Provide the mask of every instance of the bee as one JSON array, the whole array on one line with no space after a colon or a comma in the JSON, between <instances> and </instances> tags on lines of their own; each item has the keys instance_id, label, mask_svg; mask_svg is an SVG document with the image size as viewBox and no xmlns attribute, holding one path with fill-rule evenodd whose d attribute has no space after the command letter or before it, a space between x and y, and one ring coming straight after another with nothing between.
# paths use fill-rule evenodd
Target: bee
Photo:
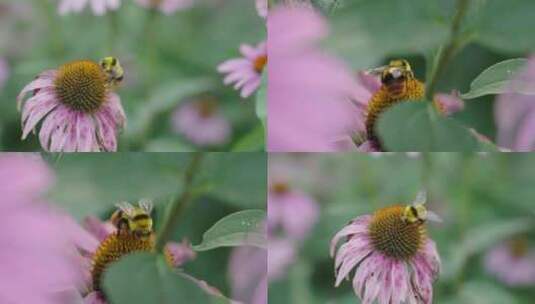
<instances>
[{"instance_id":1,"label":"bee","mask_svg":"<svg viewBox=\"0 0 535 304\"><path fill-rule=\"evenodd\" d=\"M124 78L124 71L118 59L114 57L105 57L100 61L100 65L106 75L108 84L113 88L117 86L121 83Z\"/></svg>"},{"instance_id":2,"label":"bee","mask_svg":"<svg viewBox=\"0 0 535 304\"><path fill-rule=\"evenodd\" d=\"M415 200L409 205L405 207L402 215L402 219L406 222L411 224L415 223L424 224L427 220L437 222L442 222L442 219L435 213L431 211L426 209L425 205L427 200L427 195L426 191L420 191L417 195Z\"/></svg>"},{"instance_id":3,"label":"bee","mask_svg":"<svg viewBox=\"0 0 535 304\"><path fill-rule=\"evenodd\" d=\"M375 133L375 125L380 115L390 107L400 102L408 100L418 100L424 97L425 89L425 85L417 79L415 77L411 67L407 60L400 59L391 61L388 65L366 71L369 73L380 76L381 84L380 88L371 98L368 104L365 123L367 138L377 149L382 150L379 140Z\"/></svg>"},{"instance_id":4,"label":"bee","mask_svg":"<svg viewBox=\"0 0 535 304\"><path fill-rule=\"evenodd\" d=\"M118 209L113 213L110 219L111 223L117 228L116 232L109 235L99 246L92 258L92 267L91 271L92 287L94 291L101 291L101 279L104 272L110 264L114 263L122 257L130 253L143 251L150 252L154 250L155 244L155 235L153 229L153 221L151 215L153 204L147 200L141 200L138 204L138 206L134 206L126 202L122 202L116 205Z\"/></svg>"}]
</instances>

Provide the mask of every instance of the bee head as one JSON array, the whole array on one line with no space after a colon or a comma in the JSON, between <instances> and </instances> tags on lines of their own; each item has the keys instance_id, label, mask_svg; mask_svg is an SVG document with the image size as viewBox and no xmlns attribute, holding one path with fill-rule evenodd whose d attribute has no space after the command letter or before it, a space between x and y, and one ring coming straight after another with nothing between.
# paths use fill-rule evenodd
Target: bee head
<instances>
[{"instance_id":1,"label":"bee head","mask_svg":"<svg viewBox=\"0 0 535 304\"><path fill-rule=\"evenodd\" d=\"M381 74L381 81L383 84L388 85L401 80L410 79L414 78L414 75L410 65L407 60L402 59L400 60L396 60L390 61L389 65L384 67Z\"/></svg>"},{"instance_id":2,"label":"bee head","mask_svg":"<svg viewBox=\"0 0 535 304\"><path fill-rule=\"evenodd\" d=\"M123 80L124 75L124 71L119 61L116 57L112 57L111 56L103 58L100 62L100 65L102 69L106 74L108 78L111 83L117 84Z\"/></svg>"},{"instance_id":3,"label":"bee head","mask_svg":"<svg viewBox=\"0 0 535 304\"><path fill-rule=\"evenodd\" d=\"M128 203L124 202L117 205L119 209L115 218L112 215L112 223L117 227L120 232L125 230L141 237L147 236L151 234L153 230L153 221L150 215L153 207L151 202L144 200L140 201L138 206L134 206Z\"/></svg>"}]
</instances>

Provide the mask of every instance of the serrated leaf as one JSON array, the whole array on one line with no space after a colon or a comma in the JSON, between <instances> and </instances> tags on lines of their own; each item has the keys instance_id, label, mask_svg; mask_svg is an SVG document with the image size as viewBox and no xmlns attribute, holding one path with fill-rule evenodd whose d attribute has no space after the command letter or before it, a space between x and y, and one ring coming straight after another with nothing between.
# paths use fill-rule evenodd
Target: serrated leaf
<instances>
[{"instance_id":1,"label":"serrated leaf","mask_svg":"<svg viewBox=\"0 0 535 304\"><path fill-rule=\"evenodd\" d=\"M230 303L223 298L210 295L192 280L191 277L174 272L166 263L164 257L148 253L131 254L123 258L108 269L104 276L103 280L105 293L110 299L112 303L124 303L135 304L158 303L164 304L185 303Z\"/></svg>"},{"instance_id":2,"label":"serrated leaf","mask_svg":"<svg viewBox=\"0 0 535 304\"><path fill-rule=\"evenodd\" d=\"M490 94L498 94L510 92L514 92L528 94L535 94L535 85L531 84L511 86L511 81L523 67L525 67L528 59L518 58L503 61L492 66L483 71L480 75L475 78L471 84L469 92L461 95L462 98L467 99L471 99Z\"/></svg>"},{"instance_id":3,"label":"serrated leaf","mask_svg":"<svg viewBox=\"0 0 535 304\"><path fill-rule=\"evenodd\" d=\"M381 115L376 128L385 148L389 151L474 151L478 150L478 144L476 140L469 130L461 126L453 120L448 118L444 118L435 113L436 116L433 121L428 113L434 109L429 109L430 103L420 101L418 102L405 102L393 107Z\"/></svg>"},{"instance_id":4,"label":"serrated leaf","mask_svg":"<svg viewBox=\"0 0 535 304\"><path fill-rule=\"evenodd\" d=\"M227 216L217 222L207 231L203 235L203 239L200 245L192 246L195 251L204 251L220 247L239 246L253 246L263 248L267 248L267 239L264 228L264 224L266 217L266 212L262 210L245 210Z\"/></svg>"}]
</instances>

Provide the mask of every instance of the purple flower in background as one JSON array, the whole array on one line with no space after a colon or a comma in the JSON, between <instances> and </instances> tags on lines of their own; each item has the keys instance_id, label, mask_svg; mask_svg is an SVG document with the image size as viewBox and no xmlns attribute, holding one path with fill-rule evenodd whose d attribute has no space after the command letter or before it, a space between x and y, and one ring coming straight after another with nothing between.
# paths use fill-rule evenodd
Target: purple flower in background
<instances>
[{"instance_id":1,"label":"purple flower in background","mask_svg":"<svg viewBox=\"0 0 535 304\"><path fill-rule=\"evenodd\" d=\"M190 8L194 5L194 0L135 0L138 4L146 8L157 8L163 13L167 15L171 15L177 11Z\"/></svg>"},{"instance_id":2,"label":"purple flower in background","mask_svg":"<svg viewBox=\"0 0 535 304\"><path fill-rule=\"evenodd\" d=\"M0 57L0 90L2 89L4 85L8 78L9 74L9 67L7 61L3 58Z\"/></svg>"},{"instance_id":3,"label":"purple flower in background","mask_svg":"<svg viewBox=\"0 0 535 304\"><path fill-rule=\"evenodd\" d=\"M498 279L511 287L524 286L535 286L535 250L529 247L526 239L519 238L509 242L500 244L491 249L486 255L484 259L484 263L486 270Z\"/></svg>"},{"instance_id":4,"label":"purple flower in background","mask_svg":"<svg viewBox=\"0 0 535 304\"><path fill-rule=\"evenodd\" d=\"M464 109L464 100L460 99L457 92L453 92L450 94L446 94L442 93L436 94L434 100L435 106L441 114L448 116L461 111Z\"/></svg>"},{"instance_id":5,"label":"purple flower in background","mask_svg":"<svg viewBox=\"0 0 535 304\"><path fill-rule=\"evenodd\" d=\"M269 245L268 265L267 274L269 281L273 281L278 279L284 276L290 266L292 265L296 258L297 252L296 254L297 249L294 241L288 239L277 237L269 237L268 241Z\"/></svg>"},{"instance_id":6,"label":"purple flower in background","mask_svg":"<svg viewBox=\"0 0 535 304\"><path fill-rule=\"evenodd\" d=\"M303 240L316 222L319 216L319 206L310 196L298 190L290 188L289 184L280 180L278 181L272 181L270 187L268 194L268 206L269 210L268 229L273 232L280 226L285 236L293 240Z\"/></svg>"},{"instance_id":7,"label":"purple flower in background","mask_svg":"<svg viewBox=\"0 0 535 304\"><path fill-rule=\"evenodd\" d=\"M510 85L512 89L529 90L529 94L515 93L505 93L499 96L495 105L495 118L497 126L497 145L515 151L527 152L535 150L535 61L535 56L529 59L526 69L513 79Z\"/></svg>"},{"instance_id":8,"label":"purple flower in background","mask_svg":"<svg viewBox=\"0 0 535 304\"><path fill-rule=\"evenodd\" d=\"M117 10L121 4L121 0L61 0L58 10L60 15L64 15L73 12L77 13L82 11L88 4L91 6L92 10L95 15L100 16L104 15L108 11Z\"/></svg>"},{"instance_id":9,"label":"purple flower in background","mask_svg":"<svg viewBox=\"0 0 535 304\"><path fill-rule=\"evenodd\" d=\"M174 131L183 135L193 143L199 146L215 146L227 143L230 138L231 132L231 126L228 120L218 111L216 102L210 100L199 100L201 101L188 102L178 107L172 115L172 126Z\"/></svg>"},{"instance_id":10,"label":"purple flower in background","mask_svg":"<svg viewBox=\"0 0 535 304\"><path fill-rule=\"evenodd\" d=\"M234 249L231 254L229 262L229 272L230 282L232 289L232 298L243 303L254 304L268 304L267 297L268 283L266 278L268 269L267 261L268 257L268 252L264 249L245 246ZM271 256L271 247L270 254Z\"/></svg>"},{"instance_id":11,"label":"purple flower in background","mask_svg":"<svg viewBox=\"0 0 535 304\"><path fill-rule=\"evenodd\" d=\"M0 232L0 303L22 303L46 304L69 303L58 300L58 293L62 292L61 286L80 281L81 275L71 255L71 246L66 227L59 214L47 207L46 203L39 197L46 191L53 179L51 173L39 156L32 157L6 153L0 156L0 191L2 195L0 202L0 219L3 228Z\"/></svg>"},{"instance_id":12,"label":"purple flower in background","mask_svg":"<svg viewBox=\"0 0 535 304\"><path fill-rule=\"evenodd\" d=\"M234 84L234 89L239 90L241 89L241 98L247 98L260 86L262 74L267 62L267 56L266 43L261 41L256 47L246 44L242 44L240 47L240 51L244 58L237 58L228 60L220 64L217 68L218 71L227 75L224 79L224 85Z\"/></svg>"},{"instance_id":13,"label":"purple flower in background","mask_svg":"<svg viewBox=\"0 0 535 304\"><path fill-rule=\"evenodd\" d=\"M172 242L167 243L165 247L164 251L168 264L176 268L180 267L187 262L192 260L196 258L196 252L191 248L191 244L188 240L184 240L180 243Z\"/></svg>"},{"instance_id":14,"label":"purple flower in background","mask_svg":"<svg viewBox=\"0 0 535 304\"><path fill-rule=\"evenodd\" d=\"M421 303L428 304L432 303L433 293L432 284L437 277L440 270L441 262L434 242L427 237L423 222L407 220L404 216L405 206L396 205L378 210L372 215L365 215L357 217L335 235L331 243L330 253L335 259L335 271L336 281L335 286L339 286L344 279L348 278L351 271L356 268L352 282L353 288L357 296L365 303L372 303L376 300L380 303L398 304L403 303ZM343 244L336 250L337 245L340 240L344 240Z\"/></svg>"},{"instance_id":15,"label":"purple flower in background","mask_svg":"<svg viewBox=\"0 0 535 304\"><path fill-rule=\"evenodd\" d=\"M126 118L119 96L112 92L106 75L98 63L90 61L75 61L62 66L57 70L49 70L42 73L22 90L17 99L19 109L22 109L21 119L23 132L22 136L23 140L42 122L39 134L40 143L44 150L54 152L117 151L117 133L125 126ZM25 101L25 97L29 92L33 95Z\"/></svg>"},{"instance_id":16,"label":"purple flower in background","mask_svg":"<svg viewBox=\"0 0 535 304\"><path fill-rule=\"evenodd\" d=\"M359 109L350 102L351 97L356 94L360 87L351 73L342 62L320 51L314 44L327 35L327 25L322 17L311 9L300 6L295 8L284 7L272 10L268 19L268 30L269 36L268 55L270 59L268 63L268 114L268 150L273 151L336 151L341 149L337 142L351 135L351 131L358 128Z\"/></svg>"},{"instance_id":17,"label":"purple flower in background","mask_svg":"<svg viewBox=\"0 0 535 304\"><path fill-rule=\"evenodd\" d=\"M257 11L260 17L266 18L268 13L268 0L256 0L256 5Z\"/></svg>"}]
</instances>

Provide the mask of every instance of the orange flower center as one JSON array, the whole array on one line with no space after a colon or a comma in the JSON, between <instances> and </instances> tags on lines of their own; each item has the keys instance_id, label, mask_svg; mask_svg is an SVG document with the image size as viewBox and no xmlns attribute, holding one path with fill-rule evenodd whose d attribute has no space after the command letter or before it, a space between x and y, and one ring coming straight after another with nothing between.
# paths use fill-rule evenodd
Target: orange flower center
<instances>
[{"instance_id":1,"label":"orange flower center","mask_svg":"<svg viewBox=\"0 0 535 304\"><path fill-rule=\"evenodd\" d=\"M202 100L197 103L197 107L199 114L200 118L208 118L212 116L213 116L217 109L217 106L214 100Z\"/></svg>"},{"instance_id":2,"label":"orange flower center","mask_svg":"<svg viewBox=\"0 0 535 304\"><path fill-rule=\"evenodd\" d=\"M402 219L403 212L405 207L401 205L396 205L384 208L375 212L368 228L370 237L374 248L389 257L399 260L407 260L412 258L424 244L426 237L426 231L424 226L420 223L410 223Z\"/></svg>"},{"instance_id":3,"label":"orange flower center","mask_svg":"<svg viewBox=\"0 0 535 304\"><path fill-rule=\"evenodd\" d=\"M517 258L521 258L525 256L528 250L528 242L523 238L518 237L510 241L509 246L510 252L513 257Z\"/></svg>"},{"instance_id":4,"label":"orange flower center","mask_svg":"<svg viewBox=\"0 0 535 304\"><path fill-rule=\"evenodd\" d=\"M259 56L255 59L253 64L254 66L255 71L260 74L263 70L265 66L267 63L267 55L262 55L260 56Z\"/></svg>"},{"instance_id":5,"label":"orange flower center","mask_svg":"<svg viewBox=\"0 0 535 304\"><path fill-rule=\"evenodd\" d=\"M272 192L278 195L281 195L286 193L289 192L290 188L288 184L284 182L276 182L272 184L271 189Z\"/></svg>"},{"instance_id":6,"label":"orange flower center","mask_svg":"<svg viewBox=\"0 0 535 304\"><path fill-rule=\"evenodd\" d=\"M105 73L98 64L92 61L83 60L81 61L75 61L64 65L59 68L57 76L55 80L55 90L58 97L61 102L72 109L88 113L92 113L98 110L105 100L107 91L107 79Z\"/></svg>"}]
</instances>

